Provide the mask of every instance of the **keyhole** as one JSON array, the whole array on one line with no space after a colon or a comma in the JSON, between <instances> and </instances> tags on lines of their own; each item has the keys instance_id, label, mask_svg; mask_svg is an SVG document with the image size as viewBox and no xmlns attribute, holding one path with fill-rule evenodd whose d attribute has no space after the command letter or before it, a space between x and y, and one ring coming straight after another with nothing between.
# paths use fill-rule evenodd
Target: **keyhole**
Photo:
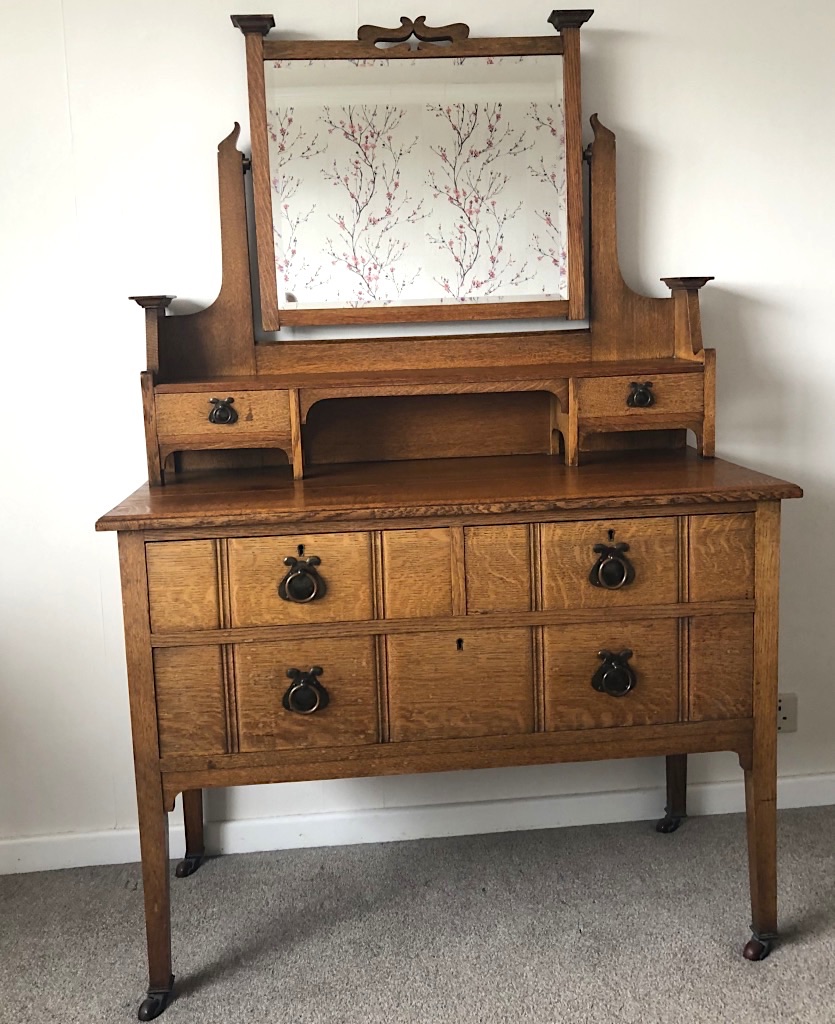
<instances>
[{"instance_id":1,"label":"keyhole","mask_svg":"<svg viewBox=\"0 0 835 1024\"><path fill-rule=\"evenodd\" d=\"M458 638L456 641L456 647L458 651L463 651L464 647L464 642L463 638Z\"/></svg>"},{"instance_id":2,"label":"keyhole","mask_svg":"<svg viewBox=\"0 0 835 1024\"><path fill-rule=\"evenodd\" d=\"M304 546L303 544L299 544L297 548L297 553L299 558L303 557L304 553Z\"/></svg>"},{"instance_id":3,"label":"keyhole","mask_svg":"<svg viewBox=\"0 0 835 1024\"><path fill-rule=\"evenodd\" d=\"M615 536L615 532L613 529L609 529L608 532L608 538L610 543L614 541Z\"/></svg>"}]
</instances>

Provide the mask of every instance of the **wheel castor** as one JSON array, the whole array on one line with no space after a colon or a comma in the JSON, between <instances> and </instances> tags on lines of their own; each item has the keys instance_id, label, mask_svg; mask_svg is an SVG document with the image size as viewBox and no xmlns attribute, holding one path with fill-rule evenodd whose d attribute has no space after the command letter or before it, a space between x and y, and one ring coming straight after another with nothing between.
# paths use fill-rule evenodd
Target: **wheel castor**
<instances>
[{"instance_id":1,"label":"wheel castor","mask_svg":"<svg viewBox=\"0 0 835 1024\"><path fill-rule=\"evenodd\" d=\"M745 946L743 952L743 957L750 961L759 961L765 959L771 951L773 944L773 938L759 938L754 935Z\"/></svg>"},{"instance_id":2,"label":"wheel castor","mask_svg":"<svg viewBox=\"0 0 835 1024\"><path fill-rule=\"evenodd\" d=\"M140 1021L149 1021L154 1019L160 1015L165 1009L168 1004L173 989L174 977L173 974L170 979L169 988L162 990L153 990L149 989L146 997L139 1006L137 1016Z\"/></svg>"},{"instance_id":3,"label":"wheel castor","mask_svg":"<svg viewBox=\"0 0 835 1024\"><path fill-rule=\"evenodd\" d=\"M177 865L175 869L175 875L179 878L184 878L189 876L196 872L202 863L203 859L202 855L186 855Z\"/></svg>"},{"instance_id":4,"label":"wheel castor","mask_svg":"<svg viewBox=\"0 0 835 1024\"><path fill-rule=\"evenodd\" d=\"M684 817L680 816L673 816L666 814L664 818L658 820L655 827L657 832L664 834L669 834L675 832L684 821Z\"/></svg>"}]
</instances>

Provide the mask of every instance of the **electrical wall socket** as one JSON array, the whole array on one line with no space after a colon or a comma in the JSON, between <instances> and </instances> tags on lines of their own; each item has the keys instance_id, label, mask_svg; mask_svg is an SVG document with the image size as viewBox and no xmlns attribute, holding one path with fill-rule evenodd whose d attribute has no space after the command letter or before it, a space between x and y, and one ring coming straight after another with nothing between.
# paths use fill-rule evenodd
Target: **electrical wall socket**
<instances>
[{"instance_id":1,"label":"electrical wall socket","mask_svg":"<svg viewBox=\"0 0 835 1024\"><path fill-rule=\"evenodd\" d=\"M798 727L798 699L796 694L779 693L778 696L778 714L777 729L778 733L789 733L796 732Z\"/></svg>"}]
</instances>

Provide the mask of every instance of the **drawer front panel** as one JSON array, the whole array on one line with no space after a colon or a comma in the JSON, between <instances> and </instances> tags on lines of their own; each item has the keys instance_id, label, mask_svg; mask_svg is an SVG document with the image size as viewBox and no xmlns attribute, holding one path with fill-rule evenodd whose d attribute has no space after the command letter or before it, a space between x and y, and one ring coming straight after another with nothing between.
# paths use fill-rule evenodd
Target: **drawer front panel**
<instances>
[{"instance_id":1,"label":"drawer front panel","mask_svg":"<svg viewBox=\"0 0 835 1024\"><path fill-rule=\"evenodd\" d=\"M529 611L532 607L530 540L530 528L526 525L465 527L464 536L466 578L466 606L468 614L509 611Z\"/></svg>"},{"instance_id":2,"label":"drawer front panel","mask_svg":"<svg viewBox=\"0 0 835 1024\"><path fill-rule=\"evenodd\" d=\"M489 629L387 637L390 733L392 741L469 737L528 733L534 729L534 694L531 632L527 629Z\"/></svg>"},{"instance_id":3,"label":"drawer front panel","mask_svg":"<svg viewBox=\"0 0 835 1024\"><path fill-rule=\"evenodd\" d=\"M704 601L750 599L754 598L754 513L691 516L689 528L689 596L691 601Z\"/></svg>"},{"instance_id":4,"label":"drawer front panel","mask_svg":"<svg viewBox=\"0 0 835 1024\"><path fill-rule=\"evenodd\" d=\"M676 620L637 621L578 624L561 627L549 627L544 630L546 727L548 731L646 725L676 722L679 716L679 628ZM635 675L634 688L619 697L596 690L592 684L593 678L604 663L598 652L607 651L617 654L632 650L632 655L626 663Z\"/></svg>"},{"instance_id":5,"label":"drawer front panel","mask_svg":"<svg viewBox=\"0 0 835 1024\"><path fill-rule=\"evenodd\" d=\"M678 521L676 517L544 524L541 528L541 549L543 608L561 610L675 603L678 599ZM612 562L600 570L600 560L608 555L594 551L596 544L615 549L619 543L628 544L628 550L621 552L635 576L616 586L623 577L616 550ZM616 585L614 589L592 585L590 575L594 569L596 581Z\"/></svg>"},{"instance_id":6,"label":"drawer front panel","mask_svg":"<svg viewBox=\"0 0 835 1024\"><path fill-rule=\"evenodd\" d=\"M383 557L383 577L385 612L387 618L407 618L445 616L452 614L453 608L452 583L452 566L453 552L451 531L447 529L418 529L384 532L382 541Z\"/></svg>"},{"instance_id":7,"label":"drawer front panel","mask_svg":"<svg viewBox=\"0 0 835 1024\"><path fill-rule=\"evenodd\" d=\"M182 630L215 629L220 625L216 544L211 540L155 542L146 544L146 550L151 630L156 633L174 632Z\"/></svg>"},{"instance_id":8,"label":"drawer front panel","mask_svg":"<svg viewBox=\"0 0 835 1024\"><path fill-rule=\"evenodd\" d=\"M372 619L374 612L370 536L366 533L346 533L255 538L235 538L228 541L230 602L233 626L258 626ZM305 559L319 558L316 573L320 580L319 596L300 602L282 599L279 595L279 586L290 570L284 562L285 558Z\"/></svg>"},{"instance_id":9,"label":"drawer front panel","mask_svg":"<svg viewBox=\"0 0 835 1024\"><path fill-rule=\"evenodd\" d=\"M218 754L227 752L226 704L222 652L219 646L160 648L153 651L157 714L161 756L180 754Z\"/></svg>"},{"instance_id":10,"label":"drawer front panel","mask_svg":"<svg viewBox=\"0 0 835 1024\"><path fill-rule=\"evenodd\" d=\"M241 751L352 746L377 743L379 739L375 647L371 636L337 639L316 639L240 645L235 648L235 656L239 741ZM322 667L322 673L316 677L327 693L327 703L308 715L286 709L282 702L293 681L286 675L291 668L306 672L313 667Z\"/></svg>"},{"instance_id":11,"label":"drawer front panel","mask_svg":"<svg viewBox=\"0 0 835 1024\"><path fill-rule=\"evenodd\" d=\"M690 662L689 717L691 721L700 721L751 717L753 710L753 615L741 615L693 617L690 627Z\"/></svg>"},{"instance_id":12,"label":"drawer front panel","mask_svg":"<svg viewBox=\"0 0 835 1024\"><path fill-rule=\"evenodd\" d=\"M232 395L226 392L210 391L156 394L156 428L161 442L168 442L191 439L233 444L236 438L289 437L290 431L289 396L287 391L272 392L259 390L238 392ZM209 416L213 409L212 398L223 400L231 397L233 401L229 406L235 418L234 422L210 422ZM230 414L221 412L221 419L228 418Z\"/></svg>"},{"instance_id":13,"label":"drawer front panel","mask_svg":"<svg viewBox=\"0 0 835 1024\"><path fill-rule=\"evenodd\" d=\"M656 377L638 377L581 378L577 381L578 411L580 420L591 419L609 419L623 416L636 421L636 428L643 421L650 427L653 419L663 419L670 416L691 414L701 416L704 405L704 385L702 373L692 373L661 375ZM652 404L646 407L629 405L627 401L633 393L632 382L640 384L650 383L652 387L646 390L652 395Z\"/></svg>"}]
</instances>

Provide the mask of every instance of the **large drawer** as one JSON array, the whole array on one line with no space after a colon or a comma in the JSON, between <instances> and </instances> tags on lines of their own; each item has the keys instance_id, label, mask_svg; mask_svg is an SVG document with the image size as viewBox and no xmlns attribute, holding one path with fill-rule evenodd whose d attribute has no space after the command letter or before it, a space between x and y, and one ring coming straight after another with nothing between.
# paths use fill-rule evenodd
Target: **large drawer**
<instances>
[{"instance_id":1,"label":"large drawer","mask_svg":"<svg viewBox=\"0 0 835 1024\"><path fill-rule=\"evenodd\" d=\"M321 638L235 646L234 655L236 678L239 742L241 752L275 749L336 747L372 744L379 741L376 665L374 639L368 636L337 639ZM320 690L318 702L310 699L313 689L307 685L310 669L322 669L313 676ZM300 689L288 699L289 707L284 704L285 694L298 683Z\"/></svg>"},{"instance_id":2,"label":"large drawer","mask_svg":"<svg viewBox=\"0 0 835 1024\"><path fill-rule=\"evenodd\" d=\"M366 532L229 539L228 547L231 624L236 627L327 622L370 619L374 616L371 540ZM286 580L284 598L280 593L281 583ZM296 565L285 565L286 559L292 560Z\"/></svg>"},{"instance_id":3,"label":"large drawer","mask_svg":"<svg viewBox=\"0 0 835 1024\"><path fill-rule=\"evenodd\" d=\"M678 565L678 519L674 517L588 521L542 524L540 541L543 609L562 610L676 603L679 598Z\"/></svg>"},{"instance_id":4,"label":"large drawer","mask_svg":"<svg viewBox=\"0 0 835 1024\"><path fill-rule=\"evenodd\" d=\"M575 624L561 627L547 627L544 632L545 696L545 722L547 730L567 730L670 723L679 720L679 625L675 619ZM614 656L607 660L605 652Z\"/></svg>"},{"instance_id":5,"label":"large drawer","mask_svg":"<svg viewBox=\"0 0 835 1024\"><path fill-rule=\"evenodd\" d=\"M393 741L517 734L531 732L534 727L534 693L531 631L524 628L469 630L438 633L389 636L387 642L390 736Z\"/></svg>"}]
</instances>

